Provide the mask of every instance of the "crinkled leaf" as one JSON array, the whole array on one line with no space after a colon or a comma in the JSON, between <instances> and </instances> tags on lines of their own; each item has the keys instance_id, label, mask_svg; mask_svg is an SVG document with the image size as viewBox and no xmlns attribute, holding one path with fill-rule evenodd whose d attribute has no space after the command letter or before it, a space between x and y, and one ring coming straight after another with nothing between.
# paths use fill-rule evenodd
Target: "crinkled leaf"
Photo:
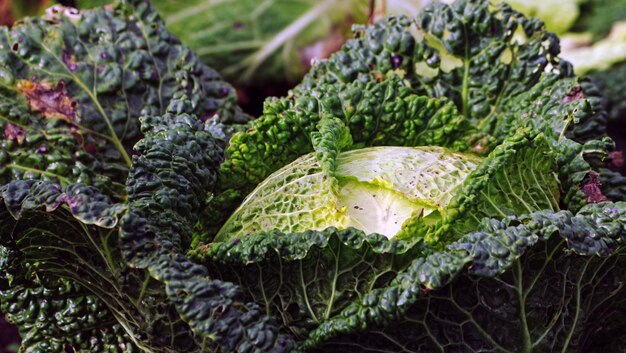
<instances>
[{"instance_id":1,"label":"crinkled leaf","mask_svg":"<svg viewBox=\"0 0 626 353\"><path fill-rule=\"evenodd\" d=\"M78 350L96 350L102 352L134 352L138 351L132 340L110 311L105 302L73 282L61 279L54 286L50 284L44 287L38 282L24 283L10 290L1 292L3 303L2 309L6 314L8 320L20 328L21 340L21 352L46 352L63 353L67 347Z\"/></svg>"},{"instance_id":2,"label":"crinkled leaf","mask_svg":"<svg viewBox=\"0 0 626 353\"><path fill-rule=\"evenodd\" d=\"M386 147L380 146L349 151L337 154L332 175L324 166L325 159L319 160L315 152L305 155L274 173L253 190L215 236L214 241L224 241L274 229L287 233L295 233L310 230L322 230L330 226L344 228L352 226L369 233L380 233L390 238L396 236L408 219L432 213L439 213L446 207L466 178L480 164L481 159L473 155L458 153L439 147Z\"/></svg>"},{"instance_id":3,"label":"crinkled leaf","mask_svg":"<svg viewBox=\"0 0 626 353\"><path fill-rule=\"evenodd\" d=\"M148 277L146 272L128 269L118 247L118 221L127 206L115 203L92 187L76 184L64 188L51 182L30 180L12 182L0 189L3 205L0 214L3 226L0 234L3 278L0 294L1 307L8 319L19 327L22 337L22 351L27 352L64 352L68 349L108 352L136 352L140 350L163 352L174 349L192 351L198 347L187 326L165 300L162 286Z\"/></svg>"},{"instance_id":4,"label":"crinkled leaf","mask_svg":"<svg viewBox=\"0 0 626 353\"><path fill-rule=\"evenodd\" d=\"M309 231L301 233L287 234L277 232L259 233L229 242L211 244L193 251L192 257L207 264L211 272L220 278L240 284L254 301L261 304L265 310L279 320L281 330L292 333L299 339L307 338L308 332L339 312L356 298L389 281L417 254L415 250L407 253L409 243L398 241L389 241L382 235L366 235L361 231L351 228L343 230L329 228L323 231Z\"/></svg>"},{"instance_id":5,"label":"crinkled leaf","mask_svg":"<svg viewBox=\"0 0 626 353\"><path fill-rule=\"evenodd\" d=\"M534 136L522 131L500 145L465 179L463 185L453 194L451 202L440 210L440 219L430 217L416 218L404 228L398 237L406 239L422 238L430 245L436 248L445 246L452 240L456 239L462 235L475 230L481 220L486 217L503 217L526 214L542 210L558 210L559 191L553 155L543 135Z\"/></svg>"},{"instance_id":6,"label":"crinkled leaf","mask_svg":"<svg viewBox=\"0 0 626 353\"><path fill-rule=\"evenodd\" d=\"M202 117L217 115L224 121L239 120L244 116L236 106L236 93L215 71L201 64L199 58L167 31L157 14L145 1L119 0L116 6L83 11L57 6L50 8L44 18L26 18L11 28L0 28L0 128L4 131L0 156L0 183L16 179L39 179L55 181L65 185L75 182L97 186L121 197L131 160L129 156L133 144L141 138L138 117L143 114L161 114L175 94L186 93L192 101L194 113Z\"/></svg>"},{"instance_id":7,"label":"crinkled leaf","mask_svg":"<svg viewBox=\"0 0 626 353\"><path fill-rule=\"evenodd\" d=\"M626 203L605 203L586 206L575 217L568 211L540 211L524 217L482 221L479 231L468 235L450 246L448 251L417 259L394 279L387 288L372 291L312 332L303 347L308 348L331 341L320 349L325 352L394 352L400 350L410 352L433 351L468 352L569 351L592 351L595 331L603 327L614 327L624 322L619 310L613 308L624 303L624 292L620 284L624 279L623 266L626 259L625 245Z\"/></svg>"},{"instance_id":8,"label":"crinkled leaf","mask_svg":"<svg viewBox=\"0 0 626 353\"><path fill-rule=\"evenodd\" d=\"M120 247L125 258L133 268L146 269L152 277L164 284L168 298L185 322L189 324L197 339L219 346L225 351L243 351L286 352L293 348L293 342L288 336L279 333L276 327L257 304L247 302L241 289L234 284L211 278L206 268L191 261L183 255L207 192L214 185L223 155L215 140L204 130L200 120L194 115L192 102L182 96L181 99L172 101L167 113L161 116L147 116L142 119L142 130L145 136L135 147L137 155L133 157L133 168L126 183L129 196L129 211L122 220Z\"/></svg>"},{"instance_id":9,"label":"crinkled leaf","mask_svg":"<svg viewBox=\"0 0 626 353\"><path fill-rule=\"evenodd\" d=\"M310 136L317 160L322 168L325 175L331 178L335 178L335 174L337 167L337 159L339 154L343 151L350 148L353 143L350 131L344 123L339 119L329 116L323 116L318 123L317 127L317 131L312 132Z\"/></svg>"}]
</instances>

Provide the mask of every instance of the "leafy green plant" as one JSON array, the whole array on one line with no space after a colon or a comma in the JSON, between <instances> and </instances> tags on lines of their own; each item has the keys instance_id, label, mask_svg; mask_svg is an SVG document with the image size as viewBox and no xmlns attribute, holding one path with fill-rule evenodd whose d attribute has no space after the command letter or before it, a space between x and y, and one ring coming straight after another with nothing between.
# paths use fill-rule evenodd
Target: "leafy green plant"
<instances>
[{"instance_id":1,"label":"leafy green plant","mask_svg":"<svg viewBox=\"0 0 626 353\"><path fill-rule=\"evenodd\" d=\"M413 20L392 17L368 27L356 27L356 37L326 61L319 62L287 98L267 100L262 117L250 123L250 129L232 136L218 175L217 192L199 224L191 257L206 264L216 276L239 284L277 320L282 330L294 335L303 348L318 348L322 351L528 351L586 349L602 317L613 328L622 323L619 313L607 313L596 305L606 299L613 307L624 300L618 268L624 262L622 224L601 235L583 229L594 226L596 211L608 216L607 223L618 224L620 204L584 205L606 199L592 180L613 144L603 136L606 118L597 89L590 82L573 77L571 66L558 58L558 40L537 20L527 19L503 4L492 6L482 1L457 1L450 5L432 4ZM456 179L440 172L440 178L429 179L422 162L405 156L409 169L396 166L394 152L374 146L439 146L470 155L475 164L470 168L466 159L457 160L454 168L467 168L467 172L454 171ZM382 236L353 228L352 202L383 229L386 225L376 211L404 212L401 229ZM431 197L411 198L410 193L419 193L422 189L432 191L450 190L450 202L436 205ZM542 286L549 283L556 300L541 306ZM392 193L394 201L374 206L372 194ZM362 193L351 194L355 178L370 194L362 207ZM435 180L441 184L404 188L412 181ZM613 244L604 250L591 246L591 233L603 239L597 244ZM453 162L443 160L426 165L434 172ZM582 270L558 271L560 263ZM350 155L364 158L353 165ZM400 198L410 199L413 205L395 201ZM595 277L605 269L608 277ZM363 178L361 166L370 175ZM492 318L507 313L502 320Z\"/></svg>"},{"instance_id":2,"label":"leafy green plant","mask_svg":"<svg viewBox=\"0 0 626 353\"><path fill-rule=\"evenodd\" d=\"M177 225L185 219L174 213L168 223L177 233L163 234L141 253L132 237L145 233L151 210L178 200L177 213L197 206L206 194L213 174L223 155L209 132L203 131L202 118L218 125L248 119L235 104L235 90L214 71L200 63L197 56L166 31L157 14L144 2L121 1L114 7L82 11L57 6L48 10L47 18L28 18L11 29L2 28L2 127L4 131L2 158L2 251L2 311L20 328L24 352L62 352L66 349L111 352L147 352L203 351L219 342L228 348L246 344L246 324L256 333L272 330L253 304L240 303L237 287L205 278L200 266L193 267L182 255L172 256L185 246L185 236ZM214 301L201 303L208 309L199 315L183 298L200 299L208 295ZM168 253L168 266L149 256L159 250ZM276 341L269 335L267 343L256 338L252 344L266 347ZM148 174L154 164L171 166ZM145 200L146 191L157 198L154 204ZM221 313L217 316L201 316L212 311ZM240 332L241 337L233 340L232 331ZM202 318L211 322L212 328L205 327ZM168 190L165 185L181 187ZM191 152L196 160L185 157Z\"/></svg>"},{"instance_id":3,"label":"leafy green plant","mask_svg":"<svg viewBox=\"0 0 626 353\"><path fill-rule=\"evenodd\" d=\"M3 29L0 116L5 135L1 163L0 304L8 319L20 326L23 352L101 351L121 352L455 351L590 351L607 337L619 337L624 326L625 206L618 172L603 189L598 180L614 144L605 135L606 119L598 89L588 80L574 77L571 65L560 59L558 39L537 20L526 18L506 5L470 0L432 4L413 19L395 16L354 30L356 36L331 57L317 63L288 97L267 99L261 116L253 121L237 107L234 90L165 29L163 23L147 2L126 0L100 9L78 11L58 6L49 10L47 19L29 19L11 29Z\"/></svg>"}]
</instances>

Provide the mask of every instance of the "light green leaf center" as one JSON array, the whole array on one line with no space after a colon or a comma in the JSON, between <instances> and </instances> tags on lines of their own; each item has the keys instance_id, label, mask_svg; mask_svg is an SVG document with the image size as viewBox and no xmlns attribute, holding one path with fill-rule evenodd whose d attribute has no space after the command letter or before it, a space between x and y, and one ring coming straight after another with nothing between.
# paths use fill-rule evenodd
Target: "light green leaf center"
<instances>
[{"instance_id":1,"label":"light green leaf center","mask_svg":"<svg viewBox=\"0 0 626 353\"><path fill-rule=\"evenodd\" d=\"M441 211L450 201L455 191L480 162L480 158L470 155L452 152L442 147L372 147L340 153L337 159L337 167L335 176L339 182L339 188L332 188L332 179L325 174L314 154L305 155L271 175L252 192L226 223L216 237L216 241L235 238L263 231L278 230L285 233L292 233L310 230L322 230L331 226L339 228L355 227L369 233L379 233L391 238L398 233L407 219L416 216L427 216L435 210Z\"/></svg>"}]
</instances>

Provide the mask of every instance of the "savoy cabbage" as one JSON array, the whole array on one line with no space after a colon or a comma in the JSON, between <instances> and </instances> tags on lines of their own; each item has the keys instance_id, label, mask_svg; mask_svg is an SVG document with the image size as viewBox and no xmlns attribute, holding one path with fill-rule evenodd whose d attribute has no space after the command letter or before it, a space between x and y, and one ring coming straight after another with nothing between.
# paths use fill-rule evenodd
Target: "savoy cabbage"
<instances>
[{"instance_id":1,"label":"savoy cabbage","mask_svg":"<svg viewBox=\"0 0 626 353\"><path fill-rule=\"evenodd\" d=\"M261 116L253 121L237 107L234 89L167 31L155 11L143 0L120 0L112 7L81 11L53 6L45 18L28 19L3 32L0 41L0 123L5 132L1 157L0 304L8 319L20 328L23 352L285 352L289 351L358 352L578 352L618 348L624 321L626 247L626 205L618 188L602 188L597 178L614 146L605 133L607 119L598 89L588 80L574 76L571 65L559 58L559 41L539 20L526 18L505 4L474 0L432 4L414 18L392 17L355 29L355 37L327 60L318 62L288 97L267 99Z\"/></svg>"},{"instance_id":2,"label":"savoy cabbage","mask_svg":"<svg viewBox=\"0 0 626 353\"><path fill-rule=\"evenodd\" d=\"M239 284L274 317L307 348L319 347L323 351L516 351L585 350L602 317L612 329L621 323L620 313L597 311L596 304L606 299L616 305L622 301L619 272L609 271L623 263L621 229L614 236L607 265L609 295L599 294L585 272L562 273L551 266L562 261L576 268L587 265L581 255L598 254L569 237L598 236L583 227L593 223L587 203L605 200L604 195L591 193L596 168L600 167L613 144L604 137L606 118L597 89L589 81L573 76L571 65L558 58L558 39L537 20L525 18L504 4L494 5L479 1L458 1L450 5L432 4L413 20L392 17L368 27L356 27L356 37L326 61L320 61L288 97L266 101L263 115L249 124L249 130L232 136L219 172L216 193L206 211L197 235L190 256L204 262L216 275ZM352 206L342 192L360 172L345 166L345 156L356 153L367 154L375 146L438 146L474 156L476 163L457 189L453 180L438 187L453 192L450 202L429 213L392 204L410 216L392 239L353 228L335 215ZM392 168L367 180L370 193L391 192L410 197L399 188L416 175L404 175L405 169ZM586 303L572 301L571 293L584 291L571 284L588 282ZM375 157L363 163L369 172L376 173ZM323 217L310 216L299 210L326 211ZM409 171L418 175L424 166L412 162ZM498 305L481 304L478 298L492 298ZM580 231L568 231L566 224L576 224ZM536 304L546 294L556 299ZM393 161L393 153L388 151L384 161ZM214 221L226 222L219 232ZM461 303L450 295L467 296ZM591 267L600 272L601 264L595 263ZM491 318L506 313L502 320Z\"/></svg>"}]
</instances>

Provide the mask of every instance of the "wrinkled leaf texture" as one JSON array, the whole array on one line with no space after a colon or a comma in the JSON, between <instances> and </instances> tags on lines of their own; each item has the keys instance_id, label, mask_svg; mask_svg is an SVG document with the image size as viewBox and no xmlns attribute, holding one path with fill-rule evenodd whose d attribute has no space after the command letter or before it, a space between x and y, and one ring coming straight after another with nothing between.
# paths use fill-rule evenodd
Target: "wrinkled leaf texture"
<instances>
[{"instance_id":1,"label":"wrinkled leaf texture","mask_svg":"<svg viewBox=\"0 0 626 353\"><path fill-rule=\"evenodd\" d=\"M158 111L125 111L127 117L144 116L141 133L135 119L135 136L114 132L118 120L99 120L86 127L80 125L101 113L92 97L100 98L97 82L66 78L60 86L58 70L77 64L57 46L56 58L43 55L41 61L51 71L22 76L8 75L7 96L16 102L5 106L5 139L11 148L22 148L28 152L3 155L8 179L27 178L4 186L2 218L12 225L2 232L2 306L17 319L33 344L26 351L62 352L67 348L107 351L215 350L234 351L288 351L294 349L294 336L302 349L318 347L323 351L403 349L459 350L580 350L613 336L623 327L623 274L610 270L623 264L624 203L583 206L584 198L577 190L589 171L599 163L611 141L599 140L605 122L592 86L571 76L571 69L557 58L559 43L534 20L527 20L503 5L492 8L479 1L457 1L452 6L436 4L417 18L418 27L429 34L416 41L410 20L393 18L358 32L360 36L326 62L320 63L290 98L268 101L263 117L253 123L249 135L235 135L223 164L219 144L210 134L223 133L203 127L201 120L217 116L227 123L244 119L235 106L232 89L217 80L218 91L204 90L194 56L182 47L188 61L169 51L166 57L179 64L170 77L179 80L168 96L166 80L155 90L143 87L130 102L100 104L105 115L124 116L111 110L157 96L166 97ZM245 270L227 273L221 265L207 269L190 261L182 254L190 242L210 241L210 232L253 186L276 169L314 148L308 139L325 113L345 121L354 139L354 147L382 144L433 144L486 153L513 136L519 126L544 139L556 157L564 196L560 202L572 211L546 211L482 221L475 230L437 251L347 229L286 235L276 233L198 248L192 255L203 257L210 250L229 268ZM106 178L92 179L87 168L72 167L70 173L58 175L45 164L26 164L29 169L12 166L22 155L47 155L34 140L57 144ZM168 36L154 13L141 1L113 14L141 19L136 44L145 36L157 42L128 50L127 55L169 46L156 44ZM63 145L50 137L21 139L42 122L54 122L66 134ZM76 14L63 9L52 18L68 30L88 25ZM15 50L34 47L37 54L50 49L27 37ZM208 190L217 179L219 193L201 216ZM128 178L130 146L143 135ZM461 60L461 67L450 67L441 47ZM200 216L207 233L192 235L192 227ZM390 343L381 348L367 339L384 336ZM220 279L229 276L244 285L244 290ZM522 26L526 42L512 40ZM111 294L96 291L112 280ZM88 66L78 74L98 73L98 67ZM200 99L207 92L217 94L218 101ZM118 221L123 231L120 239L112 235ZM544 287L556 294L545 303ZM279 328L263 313L275 314ZM132 315L130 322L118 319L122 313ZM110 272L88 271L112 265ZM104 161L115 170L97 169ZM375 269L374 278L359 275ZM311 301L301 295L310 288ZM29 117L21 126L17 117ZM59 44L54 34L48 42ZM29 221L42 226L30 229ZM240 274L255 276L251 282ZM121 24L112 17L106 23ZM554 320L545 323L546 313Z\"/></svg>"},{"instance_id":2,"label":"wrinkled leaf texture","mask_svg":"<svg viewBox=\"0 0 626 353\"><path fill-rule=\"evenodd\" d=\"M102 352L155 352L194 351L269 348L279 342L289 348L289 341L279 336L254 304L239 303L235 286L217 281L209 283L196 272L187 273L180 268L191 264L179 252L189 241L183 234L159 233L170 256L171 271L196 278L196 282L181 281L198 293L197 300L209 298L213 312L192 312L195 308L176 301L186 293L170 289L175 282L165 269L146 266L152 259L136 260L141 255L149 257L151 249L129 256L135 237L146 235L132 226L146 221L145 212L153 206L171 208L173 201L194 205L203 200L211 185L211 169L220 163L222 152L201 121L210 119L225 125L249 119L235 104L235 90L211 69L201 64L196 55L165 30L162 21L146 1L120 1L114 6L80 12L59 6L49 9L46 18L28 18L10 29L2 28L0 55L2 59L1 114L4 133L2 157L2 225L0 250L2 311L21 328L23 352L64 352L68 350ZM191 162L196 172L173 174L162 154L181 161L190 153L199 159L177 166L189 172ZM155 167L173 189L145 182L145 168ZM159 141L159 126L187 143L172 150L172 142ZM145 154L134 165L131 160L132 145L143 138L137 149ZM143 191L153 190L157 203L146 203ZM246 324L253 333L232 334ZM188 183L164 177L188 177ZM120 223L125 237L119 239ZM233 325L232 318L242 325ZM169 192L174 198L164 197Z\"/></svg>"},{"instance_id":3,"label":"wrinkled leaf texture","mask_svg":"<svg viewBox=\"0 0 626 353\"><path fill-rule=\"evenodd\" d=\"M95 186L116 198L124 197L124 183L130 167L132 146L140 139L138 116L163 113L173 95L184 93L192 100L195 114L203 119L217 115L224 121L242 120L244 116L236 105L236 93L215 71L201 64L196 55L168 32L154 10L139 1L122 1L114 8L101 8L80 12L74 9L57 6L48 9L46 17L25 19L11 28L2 27L0 38L0 93L3 98L0 107L0 127L4 133L0 163L0 180L3 184L16 179L39 179L59 182L64 185L76 182Z\"/></svg>"},{"instance_id":4,"label":"wrinkled leaf texture","mask_svg":"<svg viewBox=\"0 0 626 353\"><path fill-rule=\"evenodd\" d=\"M317 63L289 97L266 101L263 115L250 124L251 129L232 137L218 175L218 194L209 204L204 217L213 221L197 230L191 257L204 261L216 276L239 283L282 324L282 331L295 335L302 349L370 351L531 351L583 351L599 341L587 333L604 328L598 337L610 337L623 322L616 306L624 301L619 267L623 262L623 204L589 205L580 189L591 171L601 166L613 141L604 137L606 120L599 92L591 82L574 77L569 63L560 60L558 38L545 30L540 20L527 19L503 3L491 5L484 1L462 0L448 5L435 2L414 19L387 18L371 26L356 27L356 37L327 60ZM274 231L212 244L211 235L250 190L267 176L299 156L312 151L320 121L328 115L343 121L354 141L347 149L376 145L436 145L486 155L525 133L543 138L549 151L541 157L554 161L536 169L558 175L562 195L557 206L553 200L539 208L500 213L492 209L441 243L438 250L349 229L285 234ZM519 159L501 159L492 166L507 176L513 167L528 172L528 166L499 166L504 162L532 160L519 145L512 147ZM517 198L516 191L527 189L522 177L502 202L521 206L519 201L536 201L538 193ZM543 306L541 288L551 291L552 299ZM466 220L472 207L462 207L458 220ZM442 232L447 235L456 224L452 219ZM468 205L484 205L472 198ZM606 326L599 325L600 318L606 318Z\"/></svg>"},{"instance_id":5,"label":"wrinkled leaf texture","mask_svg":"<svg viewBox=\"0 0 626 353\"><path fill-rule=\"evenodd\" d=\"M471 233L451 245L448 252L440 253L415 261L386 288L373 291L312 333L305 347L330 339L321 351L364 352L419 352L423 351L444 352L600 352L603 346L611 346L624 323L622 306L626 300L622 287L624 276L622 269L625 259L624 202L586 205L575 217L569 211L549 212L544 211L504 220L485 219L477 232Z\"/></svg>"}]
</instances>

